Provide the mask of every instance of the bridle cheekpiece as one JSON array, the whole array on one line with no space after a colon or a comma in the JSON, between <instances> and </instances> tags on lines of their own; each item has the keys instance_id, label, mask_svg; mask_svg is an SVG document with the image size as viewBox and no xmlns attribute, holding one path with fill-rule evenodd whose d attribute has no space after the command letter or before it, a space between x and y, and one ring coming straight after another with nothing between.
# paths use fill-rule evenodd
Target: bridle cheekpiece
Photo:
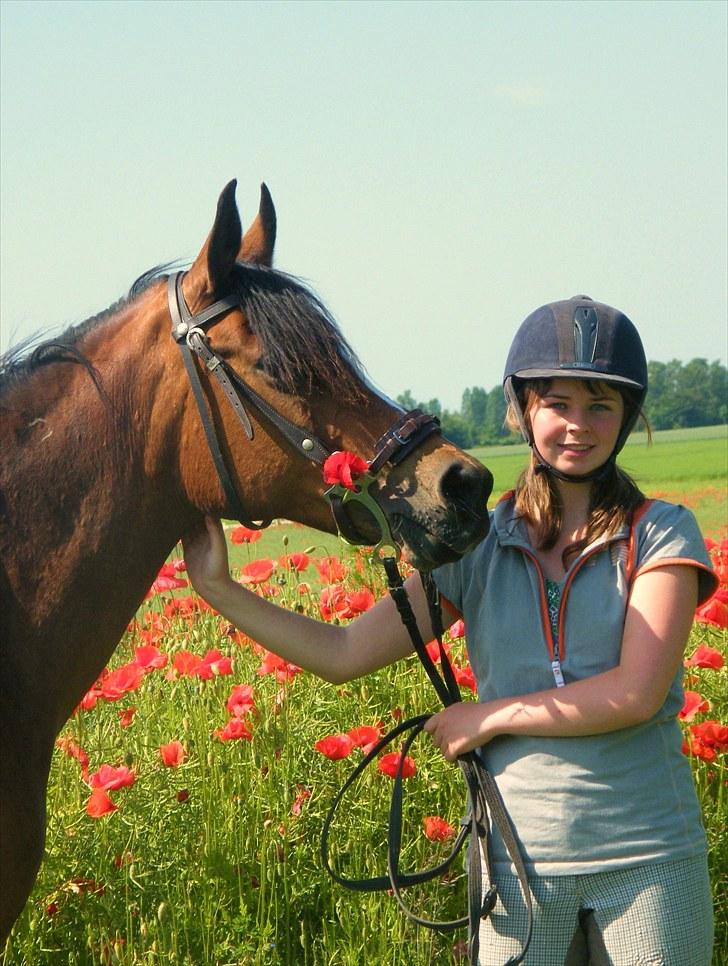
<instances>
[{"instance_id":1,"label":"bridle cheekpiece","mask_svg":"<svg viewBox=\"0 0 728 966\"><path fill-rule=\"evenodd\" d=\"M182 289L183 271L169 275L167 286L168 302L172 323L172 335L180 349L216 470L224 492L229 512L248 528L260 529L271 522L256 523L249 520L226 464L205 396L195 356L218 382L250 441L254 436L253 426L246 408L246 404L283 436L296 452L301 453L314 463L322 466L333 452L308 429L299 427L282 415L258 393L210 346L206 328L232 310L242 308L239 296L226 296L194 315L188 309ZM438 418L415 409L402 415L375 444L375 455L369 463L367 472L358 477L354 491L336 483L323 493L330 504L337 528L346 541L353 544L369 543L358 531L346 511L347 506L357 503L367 511L379 527L380 535L374 552L399 558L400 551L385 513L371 490L385 466L398 464L440 427Z\"/></svg>"}]
</instances>

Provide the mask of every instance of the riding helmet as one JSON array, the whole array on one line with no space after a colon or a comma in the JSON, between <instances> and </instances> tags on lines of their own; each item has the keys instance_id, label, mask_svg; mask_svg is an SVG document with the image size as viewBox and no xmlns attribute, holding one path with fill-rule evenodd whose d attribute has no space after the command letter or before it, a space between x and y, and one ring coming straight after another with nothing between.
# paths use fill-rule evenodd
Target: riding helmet
<instances>
[{"instance_id":1,"label":"riding helmet","mask_svg":"<svg viewBox=\"0 0 728 966\"><path fill-rule=\"evenodd\" d=\"M547 378L584 378L612 383L630 390L625 397L626 417L612 454L605 467L612 463L623 446L637 419L647 391L647 363L643 346L636 328L627 316L618 310L584 295L578 295L569 299L543 305L528 316L517 331L507 358L504 375L504 390L507 400L513 407L525 438L533 448L533 442L525 420L518 389L520 380ZM601 468L585 477L563 477L570 480L597 478ZM544 469L556 472L537 454Z\"/></svg>"}]
</instances>

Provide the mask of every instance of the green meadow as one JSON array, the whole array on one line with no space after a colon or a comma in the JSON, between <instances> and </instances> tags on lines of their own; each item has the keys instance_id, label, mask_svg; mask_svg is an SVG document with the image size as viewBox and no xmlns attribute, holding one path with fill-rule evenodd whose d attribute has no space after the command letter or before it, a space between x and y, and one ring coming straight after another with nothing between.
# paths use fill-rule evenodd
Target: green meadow
<instances>
[{"instance_id":1,"label":"green meadow","mask_svg":"<svg viewBox=\"0 0 728 966\"><path fill-rule=\"evenodd\" d=\"M343 759L333 759L315 747L322 739L362 728L388 730L401 718L436 710L436 698L415 658L340 687L271 661L270 656L182 588L153 592L131 623L105 675L64 728L52 763L46 854L35 889L4 950L3 966L446 966L464 962L464 930L442 935L410 924L387 892L367 895L343 890L322 869L319 850L323 821L334 796L364 752L355 744ZM728 965L728 771L725 746L710 744L703 729L728 724L728 638L723 628L695 621L686 654L702 650L710 657L687 669L686 686L702 699L683 726L708 837L717 926L714 966ZM339 539L278 521L253 544L230 546L233 570L269 558L276 566L257 591L282 605L322 620L321 558L338 555L346 573L336 578L347 607L369 590L375 599L385 592L381 569L361 552L351 552ZM656 435L651 449L637 436L624 449L623 464L649 495L678 499L694 509L707 536L726 538L726 427ZM425 819L434 815L456 829L465 809L460 769L447 763L421 738L410 749L415 771L406 781L402 867L408 871L439 864L451 844L428 837ZM346 798L332 835L332 857L337 870L354 878L386 871L385 833L392 778L374 764ZM415 911L429 918L454 918L465 911L466 895L462 862L440 880L407 892ZM525 446L510 446L476 451L494 472L498 494L512 486L528 455ZM301 573L280 560L281 555L306 551L312 559ZM450 642L455 665L467 671L464 641L453 633ZM347 621L348 611L328 618Z\"/></svg>"}]
</instances>

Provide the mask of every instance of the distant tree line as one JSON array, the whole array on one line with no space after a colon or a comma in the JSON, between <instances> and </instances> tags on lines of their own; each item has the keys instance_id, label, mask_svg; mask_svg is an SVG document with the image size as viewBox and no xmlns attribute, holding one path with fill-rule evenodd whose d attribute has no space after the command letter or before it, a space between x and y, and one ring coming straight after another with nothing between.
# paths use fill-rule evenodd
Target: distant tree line
<instances>
[{"instance_id":1,"label":"distant tree line","mask_svg":"<svg viewBox=\"0 0 728 966\"><path fill-rule=\"evenodd\" d=\"M728 422L728 368L718 361L709 362L701 357L686 363L675 360L666 363L648 362L649 389L645 409L651 428L655 430L724 424ZM463 448L520 441L504 425L506 407L501 385L489 390L479 387L465 388L459 411L444 410L438 398L417 402L409 389L399 395L396 401L406 409L419 408L440 417L444 435Z\"/></svg>"}]
</instances>

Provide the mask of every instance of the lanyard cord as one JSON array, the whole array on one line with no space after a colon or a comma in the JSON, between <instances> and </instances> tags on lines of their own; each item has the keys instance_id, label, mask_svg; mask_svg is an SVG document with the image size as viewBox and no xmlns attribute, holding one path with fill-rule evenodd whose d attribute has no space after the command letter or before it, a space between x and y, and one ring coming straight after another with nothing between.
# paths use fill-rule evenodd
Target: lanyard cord
<instances>
[{"instance_id":1,"label":"lanyard cord","mask_svg":"<svg viewBox=\"0 0 728 966\"><path fill-rule=\"evenodd\" d=\"M321 855L324 868L337 883L353 890L366 892L391 889L405 915L416 924L445 932L468 925L469 933L468 948L470 964L477 966L479 950L479 921L492 911L497 897L492 875L490 849L490 820L494 823L500 834L517 873L528 916L526 935L520 953L508 959L504 966L516 966L524 960L531 938L533 922L532 900L525 867L506 808L496 784L479 755L471 751L457 759L468 790L469 811L448 857L436 867L415 873L403 873L399 868L402 833L403 770L406 754L431 715L425 714L401 722L375 744L353 771L333 801L322 828ZM331 826L337 809L346 792L371 762L395 739L409 732L401 751L390 803L388 838L388 874L364 879L349 879L337 873L330 864L328 846ZM443 705L447 706L462 700L452 667L442 644L442 627L439 595L431 576L421 574L439 650L442 677L438 672L423 641L395 559L387 556L382 561L387 575L389 590L419 658ZM462 848L468 835L468 915L455 920L437 921L423 919L412 912L402 899L401 888L431 880L446 872ZM489 887L483 895L483 860L485 864Z\"/></svg>"}]
</instances>

